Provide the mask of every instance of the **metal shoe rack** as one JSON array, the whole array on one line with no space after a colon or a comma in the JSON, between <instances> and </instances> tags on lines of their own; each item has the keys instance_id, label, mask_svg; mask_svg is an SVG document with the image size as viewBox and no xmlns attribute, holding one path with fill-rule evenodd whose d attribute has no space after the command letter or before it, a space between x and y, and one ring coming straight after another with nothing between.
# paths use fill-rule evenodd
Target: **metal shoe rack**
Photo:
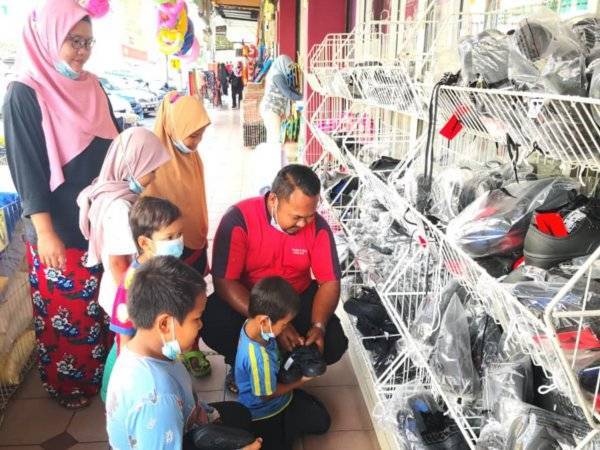
<instances>
[{"instance_id":1,"label":"metal shoe rack","mask_svg":"<svg viewBox=\"0 0 600 450\"><path fill-rule=\"evenodd\" d=\"M430 163L436 173L458 162L471 165L482 164L492 158L510 161L506 139L507 134L524 149L543 148L541 159L559 161L564 175L577 178L591 189L591 174L600 171L600 128L593 117L600 117L600 101L587 98L450 86L437 87L435 112L429 110L435 81L441 77L442 54L456 53L457 37L494 27L501 28L521 18L507 13L468 17L463 15L436 22L434 9L428 10L423 19L412 22L368 21L349 33L329 35L311 51L305 76L313 91L304 110L309 136L303 152L303 162L314 167L324 183L322 213L331 223L341 248L345 249L342 298L344 302L364 286L375 287L398 333L366 337L357 330L354 319L342 311L343 323L350 338L351 357L365 399L375 418L374 424L382 448L411 448L398 428L382 425L389 417L390 405L425 389L431 392L455 421L471 449L476 447L485 410L480 399L473 395L473 386L453 386L430 360L433 349L424 344L417 330L416 315L425 302L439 307L444 288L451 279L459 283L477 303L506 332L508 349L528 355L549 380L546 390L555 390L585 419L586 433L576 437L578 448L600 448L600 380L593 395L581 389L577 375L577 356L585 352L583 320L600 316L590 303L593 270L599 266L600 249L596 250L547 304L541 316L525 307L509 289L494 278L420 211L418 186L411 185L414 174L423 172L427 135L422 132L433 119L435 135L452 116L458 119L464 128L452 142L436 137ZM376 370L374 356L362 345L366 339L395 339L396 345L385 370ZM383 173L370 169L371 164L384 155L403 161L394 169ZM565 347L556 330L566 321L577 324L572 345ZM561 302L584 287L580 309L567 311ZM373 250L373 242L386 243L387 254ZM392 230L404 229L403 237ZM341 188L338 180L347 177ZM433 327L440 327L440 316Z\"/></svg>"}]
</instances>

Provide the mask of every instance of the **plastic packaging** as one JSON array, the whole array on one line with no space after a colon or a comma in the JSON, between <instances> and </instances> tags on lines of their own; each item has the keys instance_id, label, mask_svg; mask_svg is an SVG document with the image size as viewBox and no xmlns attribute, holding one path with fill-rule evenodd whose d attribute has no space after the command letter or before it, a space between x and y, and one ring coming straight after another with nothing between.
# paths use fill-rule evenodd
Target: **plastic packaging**
<instances>
[{"instance_id":1,"label":"plastic packaging","mask_svg":"<svg viewBox=\"0 0 600 450\"><path fill-rule=\"evenodd\" d=\"M469 448L460 430L452 418L448 415L444 414L440 407L431 393L421 388L415 382L415 385L409 384L400 389L391 399L376 405L373 415L378 422L395 432L400 431L406 449L415 450L440 449L468 450Z\"/></svg>"},{"instance_id":2,"label":"plastic packaging","mask_svg":"<svg viewBox=\"0 0 600 450\"><path fill-rule=\"evenodd\" d=\"M481 430L479 437L476 444L476 450L506 450L507 430L498 422L494 420L489 420Z\"/></svg>"},{"instance_id":3,"label":"plastic packaging","mask_svg":"<svg viewBox=\"0 0 600 450\"><path fill-rule=\"evenodd\" d=\"M497 356L500 351L500 344L502 336L502 331L499 325L483 309L472 316L469 321L470 338L473 364L475 369L479 375L483 375L483 369L491 363Z\"/></svg>"},{"instance_id":4,"label":"plastic packaging","mask_svg":"<svg viewBox=\"0 0 600 450\"><path fill-rule=\"evenodd\" d=\"M589 429L584 422L576 421L558 414L553 413L519 401L504 399L501 403L498 414L504 426L509 430L506 448L511 449L533 450L538 449L575 449L577 443L589 433Z\"/></svg>"},{"instance_id":5,"label":"plastic packaging","mask_svg":"<svg viewBox=\"0 0 600 450\"><path fill-rule=\"evenodd\" d=\"M577 38L580 44L588 50L588 64L592 61L597 59L600 55L600 18L594 15L586 14L587 15L577 16L569 19L565 24L573 33Z\"/></svg>"},{"instance_id":6,"label":"plastic packaging","mask_svg":"<svg viewBox=\"0 0 600 450\"><path fill-rule=\"evenodd\" d=\"M586 49L581 46L576 37L568 28L561 24L557 15L549 11L523 19L512 33L511 38L508 73L510 78L519 90L525 90L567 95L585 95L587 91L587 81L585 77L585 61Z\"/></svg>"},{"instance_id":7,"label":"plastic packaging","mask_svg":"<svg viewBox=\"0 0 600 450\"><path fill-rule=\"evenodd\" d=\"M452 279L444 289L439 297L430 295L426 296L420 304L410 330L412 336L425 346L431 348L436 342L441 323L451 299L457 295L459 299L467 297L466 290L462 287L458 281Z\"/></svg>"},{"instance_id":8,"label":"plastic packaging","mask_svg":"<svg viewBox=\"0 0 600 450\"><path fill-rule=\"evenodd\" d=\"M504 361L500 361L493 363L486 369L483 383L484 387L483 392L483 405L485 410L493 411L501 400L507 398L527 402L533 401L534 388L533 384L534 380L531 360L528 356L521 354L516 354Z\"/></svg>"},{"instance_id":9,"label":"plastic packaging","mask_svg":"<svg viewBox=\"0 0 600 450\"><path fill-rule=\"evenodd\" d=\"M465 310L458 297L454 294L445 312L440 327L438 335L430 361L433 368L439 375L441 383L451 392L458 397L469 399L473 399L479 390L480 383L471 358L471 348L468 324Z\"/></svg>"},{"instance_id":10,"label":"plastic packaging","mask_svg":"<svg viewBox=\"0 0 600 450\"><path fill-rule=\"evenodd\" d=\"M489 87L497 87L497 85L507 81L508 77L509 39L506 35L496 30L487 30L474 36L469 36L463 39L459 44L459 52L461 63L461 74L464 78L465 82L469 85L481 80Z\"/></svg>"},{"instance_id":11,"label":"plastic packaging","mask_svg":"<svg viewBox=\"0 0 600 450\"><path fill-rule=\"evenodd\" d=\"M524 238L530 223L534 210L544 205L547 198L551 199L564 192L579 188L579 184L574 180L563 178L552 178L511 184L501 189L494 190L479 197L448 224L447 232L448 238L473 257L477 258L487 256L508 254L522 249Z\"/></svg>"}]
</instances>

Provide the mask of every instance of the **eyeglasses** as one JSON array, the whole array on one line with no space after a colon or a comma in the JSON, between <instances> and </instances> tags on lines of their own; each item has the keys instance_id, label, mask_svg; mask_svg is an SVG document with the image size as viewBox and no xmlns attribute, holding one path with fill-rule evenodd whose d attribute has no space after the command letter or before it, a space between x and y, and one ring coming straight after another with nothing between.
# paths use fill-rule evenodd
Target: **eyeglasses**
<instances>
[{"instance_id":1,"label":"eyeglasses","mask_svg":"<svg viewBox=\"0 0 600 450\"><path fill-rule=\"evenodd\" d=\"M75 50L79 50L84 48L87 50L91 50L95 43L95 39L93 38L86 39L79 36L67 35L67 39Z\"/></svg>"}]
</instances>

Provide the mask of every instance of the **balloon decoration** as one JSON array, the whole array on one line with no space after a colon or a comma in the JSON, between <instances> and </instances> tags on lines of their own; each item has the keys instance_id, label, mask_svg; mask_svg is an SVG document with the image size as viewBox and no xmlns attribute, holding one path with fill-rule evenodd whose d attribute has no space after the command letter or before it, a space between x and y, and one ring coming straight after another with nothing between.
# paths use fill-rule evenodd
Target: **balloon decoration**
<instances>
[{"instance_id":1,"label":"balloon decoration","mask_svg":"<svg viewBox=\"0 0 600 450\"><path fill-rule=\"evenodd\" d=\"M183 0L155 0L158 4L158 15L157 38L159 50L164 54L172 56L186 62L194 62L198 57L200 49L200 45L194 34L194 27L192 22L187 13L187 6Z\"/></svg>"},{"instance_id":2,"label":"balloon decoration","mask_svg":"<svg viewBox=\"0 0 600 450\"><path fill-rule=\"evenodd\" d=\"M107 14L109 10L109 0L78 0L79 5L86 9L90 16L95 19L101 18Z\"/></svg>"}]
</instances>

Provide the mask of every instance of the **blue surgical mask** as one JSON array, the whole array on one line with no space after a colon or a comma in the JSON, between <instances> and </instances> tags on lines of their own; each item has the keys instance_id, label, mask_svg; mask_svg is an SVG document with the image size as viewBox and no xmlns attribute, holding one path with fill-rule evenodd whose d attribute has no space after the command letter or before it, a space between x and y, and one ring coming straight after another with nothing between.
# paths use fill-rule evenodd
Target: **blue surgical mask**
<instances>
[{"instance_id":1,"label":"blue surgical mask","mask_svg":"<svg viewBox=\"0 0 600 450\"><path fill-rule=\"evenodd\" d=\"M270 330L269 332L265 332L263 329L262 324L261 325L261 337L263 340L268 342L270 339L274 339L275 337L274 332L273 334L271 319L269 319L269 326Z\"/></svg>"},{"instance_id":2,"label":"blue surgical mask","mask_svg":"<svg viewBox=\"0 0 600 450\"><path fill-rule=\"evenodd\" d=\"M176 338L175 333L175 322L173 317L171 317L172 331L172 340L166 341L161 333L161 338L163 345L161 350L163 355L171 361L175 361L182 352L180 345Z\"/></svg>"},{"instance_id":3,"label":"blue surgical mask","mask_svg":"<svg viewBox=\"0 0 600 450\"><path fill-rule=\"evenodd\" d=\"M183 238L181 235L179 238L171 240L160 240L155 242L156 252L156 256L173 256L178 258L182 255L184 248L184 243Z\"/></svg>"},{"instance_id":4,"label":"blue surgical mask","mask_svg":"<svg viewBox=\"0 0 600 450\"><path fill-rule=\"evenodd\" d=\"M55 65L55 69L62 75L72 80L75 80L79 78L80 74L80 73L71 68L69 64L62 60L59 60Z\"/></svg>"},{"instance_id":5,"label":"blue surgical mask","mask_svg":"<svg viewBox=\"0 0 600 450\"><path fill-rule=\"evenodd\" d=\"M142 193L144 189L142 185L132 176L130 176L129 179L129 188L133 193L138 194L142 194Z\"/></svg>"},{"instance_id":6,"label":"blue surgical mask","mask_svg":"<svg viewBox=\"0 0 600 450\"><path fill-rule=\"evenodd\" d=\"M177 150L184 154L189 154L193 152L190 148L185 145L182 141L178 140L172 140L173 144Z\"/></svg>"}]
</instances>

